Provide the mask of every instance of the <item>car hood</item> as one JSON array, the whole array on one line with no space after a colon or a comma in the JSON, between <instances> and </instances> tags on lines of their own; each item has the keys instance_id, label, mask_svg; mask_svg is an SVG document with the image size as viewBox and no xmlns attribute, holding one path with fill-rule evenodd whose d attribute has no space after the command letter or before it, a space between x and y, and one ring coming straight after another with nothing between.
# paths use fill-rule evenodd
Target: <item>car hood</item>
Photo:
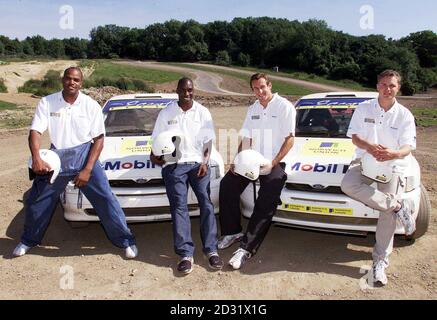
<instances>
[{"instance_id":1,"label":"car hood","mask_svg":"<svg viewBox=\"0 0 437 320\"><path fill-rule=\"evenodd\" d=\"M100 158L109 180L131 180L144 179L161 178L161 167L153 165L150 160L151 145L152 141L150 136L142 136L138 137L105 137L105 143Z\"/></svg>"},{"instance_id":2,"label":"car hood","mask_svg":"<svg viewBox=\"0 0 437 320\"><path fill-rule=\"evenodd\" d=\"M353 157L356 148L350 139L326 138L312 138L297 137L293 147L283 160L286 164L286 172L288 176L287 183L305 184L322 189L329 186L340 186L342 178L346 172Z\"/></svg>"}]
</instances>

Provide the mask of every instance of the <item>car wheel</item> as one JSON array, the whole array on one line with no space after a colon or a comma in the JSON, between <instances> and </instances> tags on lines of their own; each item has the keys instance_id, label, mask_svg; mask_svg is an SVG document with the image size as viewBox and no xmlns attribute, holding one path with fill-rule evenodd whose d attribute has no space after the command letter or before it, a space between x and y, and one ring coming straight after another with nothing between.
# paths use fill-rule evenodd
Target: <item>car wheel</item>
<instances>
[{"instance_id":1,"label":"car wheel","mask_svg":"<svg viewBox=\"0 0 437 320\"><path fill-rule=\"evenodd\" d=\"M407 240L414 240L419 238L425 234L428 229L429 224L431 215L431 211L432 211L428 193L425 187L421 184L420 186L421 190L420 203L418 215L416 219L416 230L414 234L406 237Z\"/></svg>"}]
</instances>

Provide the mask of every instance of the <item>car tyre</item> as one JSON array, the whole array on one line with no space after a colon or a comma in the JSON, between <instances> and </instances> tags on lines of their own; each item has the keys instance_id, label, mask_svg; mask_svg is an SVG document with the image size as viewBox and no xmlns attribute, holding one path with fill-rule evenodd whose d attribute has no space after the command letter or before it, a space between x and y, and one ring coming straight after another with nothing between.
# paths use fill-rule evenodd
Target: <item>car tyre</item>
<instances>
[{"instance_id":1,"label":"car tyre","mask_svg":"<svg viewBox=\"0 0 437 320\"><path fill-rule=\"evenodd\" d=\"M425 187L421 183L420 187L421 191L419 211L416 220L416 229L415 233L409 236L405 236L407 241L413 241L419 238L425 234L428 229L430 221L431 215L431 211L432 211L428 193Z\"/></svg>"}]
</instances>

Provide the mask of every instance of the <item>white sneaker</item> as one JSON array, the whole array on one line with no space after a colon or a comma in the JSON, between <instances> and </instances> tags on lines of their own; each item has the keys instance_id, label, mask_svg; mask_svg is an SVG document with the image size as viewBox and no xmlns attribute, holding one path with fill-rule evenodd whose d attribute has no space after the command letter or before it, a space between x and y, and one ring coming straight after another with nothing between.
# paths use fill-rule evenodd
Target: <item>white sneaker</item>
<instances>
[{"instance_id":1,"label":"white sneaker","mask_svg":"<svg viewBox=\"0 0 437 320\"><path fill-rule=\"evenodd\" d=\"M228 235L224 236L221 240L218 241L218 249L224 249L229 247L236 242L242 241L241 240L244 235L243 233L237 233L239 234Z\"/></svg>"},{"instance_id":2,"label":"white sneaker","mask_svg":"<svg viewBox=\"0 0 437 320\"><path fill-rule=\"evenodd\" d=\"M136 258L138 254L138 250L136 246L137 245L131 245L125 249L125 255L127 259L131 259Z\"/></svg>"},{"instance_id":3,"label":"white sneaker","mask_svg":"<svg viewBox=\"0 0 437 320\"><path fill-rule=\"evenodd\" d=\"M25 255L31 247L28 246L20 242L16 247L13 252L13 256L18 257Z\"/></svg>"},{"instance_id":4,"label":"white sneaker","mask_svg":"<svg viewBox=\"0 0 437 320\"><path fill-rule=\"evenodd\" d=\"M401 209L397 212L396 213L397 218L399 219L404 227L405 231L405 233L407 236L411 235L415 232L416 228L416 224L415 220L413 216L414 208L414 203L412 200L408 199L404 199L401 203Z\"/></svg>"},{"instance_id":5,"label":"white sneaker","mask_svg":"<svg viewBox=\"0 0 437 320\"><path fill-rule=\"evenodd\" d=\"M373 275L373 282L376 283L381 283L382 285L386 285L388 281L385 272L386 265L384 261L382 260L378 260L378 261L373 263L372 269Z\"/></svg>"},{"instance_id":6,"label":"white sneaker","mask_svg":"<svg viewBox=\"0 0 437 320\"><path fill-rule=\"evenodd\" d=\"M231 267L236 270L240 269L243 264L252 256L250 252L242 248L239 248L234 254L232 258L228 262Z\"/></svg>"}]
</instances>

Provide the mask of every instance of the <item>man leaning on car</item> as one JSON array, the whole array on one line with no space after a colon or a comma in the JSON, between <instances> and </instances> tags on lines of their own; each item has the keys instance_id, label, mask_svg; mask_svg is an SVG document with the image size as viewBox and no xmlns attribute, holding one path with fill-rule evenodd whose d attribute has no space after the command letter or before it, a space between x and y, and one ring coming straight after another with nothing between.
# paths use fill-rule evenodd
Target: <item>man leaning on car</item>
<instances>
[{"instance_id":1,"label":"man leaning on car","mask_svg":"<svg viewBox=\"0 0 437 320\"><path fill-rule=\"evenodd\" d=\"M197 102L193 100L194 89L192 80L188 78L183 78L178 81L177 90L179 100L169 105L160 112L156 121L152 136L154 142L161 133L172 132L182 134L184 138L179 147L180 158L174 163L166 163L162 157L158 157L152 152L150 158L153 163L162 166L162 174L170 204L170 208L173 224L174 247L176 253L180 258L177 269L182 274L189 274L193 269L194 244L191 235L191 229L190 218L187 204L188 184L191 186L199 202L200 216L200 228L204 254L208 257L209 267L217 271L223 267L223 263L217 252L217 226L214 211L209 192L210 186L210 169L208 163L212 148L212 142L215 136L212 118L209 110Z\"/></svg>"},{"instance_id":2,"label":"man leaning on car","mask_svg":"<svg viewBox=\"0 0 437 320\"><path fill-rule=\"evenodd\" d=\"M69 181L73 181L74 185L89 199L97 214L110 241L116 246L125 249L125 256L130 259L136 257L138 253L135 238L127 225L125 216L116 197L112 192L107 177L99 160L103 145L105 132L103 116L100 105L94 100L80 92L83 81L83 73L79 67L69 67L64 72L62 79L63 90L42 98L37 106L29 134L29 146L32 156L32 170L36 175L26 203L26 210L23 233L20 242L13 252L14 257L23 256L30 249L40 244L52 218L59 200L59 196L65 189ZM42 134L48 130L52 150L60 157L61 167L59 175L52 184L47 174L54 169L41 158L39 153L41 144Z\"/></svg>"},{"instance_id":3,"label":"man leaning on car","mask_svg":"<svg viewBox=\"0 0 437 320\"><path fill-rule=\"evenodd\" d=\"M405 190L405 180L403 176L403 171L407 158L416 147L416 130L414 118L409 110L397 102L396 96L401 86L401 76L397 71L387 70L378 75L377 89L379 94L377 99L366 101L357 107L352 117L347 134L352 140L353 144L357 146L355 157L342 181L341 187L343 192L349 196L380 212L376 232L376 243L373 250L373 265L372 270L373 282L385 285L387 281L385 270L388 266L388 258L392 250L397 218L404 225L407 236L415 231L415 221L412 214L414 210L414 203L408 199L401 200L401 195ZM377 161L385 163L393 173L389 183L377 183L377 189L370 186L374 181L361 174L362 167L361 160L367 151Z\"/></svg>"}]
</instances>

